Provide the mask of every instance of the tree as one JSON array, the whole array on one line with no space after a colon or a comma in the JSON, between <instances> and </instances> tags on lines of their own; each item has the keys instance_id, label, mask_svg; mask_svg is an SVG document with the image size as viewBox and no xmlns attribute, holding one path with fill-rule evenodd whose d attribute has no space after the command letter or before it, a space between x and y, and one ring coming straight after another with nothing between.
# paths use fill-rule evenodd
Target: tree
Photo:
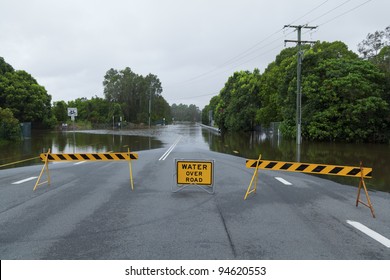
<instances>
[{"instance_id":1,"label":"tree","mask_svg":"<svg viewBox=\"0 0 390 280\"><path fill-rule=\"evenodd\" d=\"M67 114L67 104L63 101L57 101L59 102L54 102L52 109L52 111L54 115L58 122L66 122L68 119L69 118Z\"/></svg>"},{"instance_id":2,"label":"tree","mask_svg":"<svg viewBox=\"0 0 390 280\"><path fill-rule=\"evenodd\" d=\"M304 138L312 140L349 141L359 142L368 141L377 141L386 129L388 124L385 120L388 113L388 104L382 97L384 86L384 75L370 62L357 59L343 58L332 58L321 61L316 67L309 70L310 74L303 77L303 92L304 96L302 105L303 125L302 133ZM293 117L286 114L284 119L292 119ZM284 125L285 130L289 125Z\"/></svg>"},{"instance_id":3,"label":"tree","mask_svg":"<svg viewBox=\"0 0 390 280\"><path fill-rule=\"evenodd\" d=\"M260 73L258 69L256 69L252 72L246 71L235 72L228 80L225 84L224 88L220 91L218 103L215 110L215 121L222 130L238 131L243 130L245 131L250 130L254 127L255 121L255 113L260 104L258 96L260 83Z\"/></svg>"},{"instance_id":4,"label":"tree","mask_svg":"<svg viewBox=\"0 0 390 280\"><path fill-rule=\"evenodd\" d=\"M366 59L375 58L379 53L382 48L386 46L389 46L390 42L390 26L387 26L384 31L375 31L374 33L370 33L367 35L365 40L358 44L358 51L363 58Z\"/></svg>"},{"instance_id":5,"label":"tree","mask_svg":"<svg viewBox=\"0 0 390 280\"><path fill-rule=\"evenodd\" d=\"M149 74L146 76L139 75L135 73L128 67L120 71L113 69L108 70L104 78L103 84L105 97L108 102L114 102L120 104L123 114L128 121L141 123L142 122L146 123L148 121L149 111L149 100L151 100L154 111L152 114L152 121L164 118L160 114L154 112L163 112L164 110L153 105L154 102L161 105L165 103L159 101L162 91L161 83L157 76L153 74Z\"/></svg>"},{"instance_id":6,"label":"tree","mask_svg":"<svg viewBox=\"0 0 390 280\"><path fill-rule=\"evenodd\" d=\"M54 120L51 110L51 97L43 86L40 86L32 76L23 70L15 70L1 58L0 63L0 106L7 108L11 110L15 118L22 122L33 122L34 124L48 126L52 125Z\"/></svg>"},{"instance_id":7,"label":"tree","mask_svg":"<svg viewBox=\"0 0 390 280\"><path fill-rule=\"evenodd\" d=\"M171 107L171 112L172 116L175 120L176 121L182 121L195 122L200 121L200 113L201 115L199 108L195 105L194 104L188 105L180 103L179 105L178 105L174 103Z\"/></svg>"},{"instance_id":8,"label":"tree","mask_svg":"<svg viewBox=\"0 0 390 280\"><path fill-rule=\"evenodd\" d=\"M21 136L21 134L19 122L16 118L14 118L12 111L8 108L4 109L0 107L0 139L8 140L12 141L19 140Z\"/></svg>"}]
</instances>

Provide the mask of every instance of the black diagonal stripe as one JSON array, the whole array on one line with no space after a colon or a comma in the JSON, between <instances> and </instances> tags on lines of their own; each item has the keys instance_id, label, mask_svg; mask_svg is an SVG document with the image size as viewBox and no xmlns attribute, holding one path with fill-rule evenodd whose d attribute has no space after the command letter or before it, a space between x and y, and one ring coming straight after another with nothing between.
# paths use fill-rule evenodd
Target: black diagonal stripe
<instances>
[{"instance_id":1,"label":"black diagonal stripe","mask_svg":"<svg viewBox=\"0 0 390 280\"><path fill-rule=\"evenodd\" d=\"M372 171L369 172L369 173L364 176L371 177L372 177Z\"/></svg>"},{"instance_id":2,"label":"black diagonal stripe","mask_svg":"<svg viewBox=\"0 0 390 280\"><path fill-rule=\"evenodd\" d=\"M104 154L105 157L110 160L113 160L112 156L109 154Z\"/></svg>"},{"instance_id":3,"label":"black diagonal stripe","mask_svg":"<svg viewBox=\"0 0 390 280\"><path fill-rule=\"evenodd\" d=\"M267 169L271 169L278 163L276 162L271 162L264 167Z\"/></svg>"},{"instance_id":4,"label":"black diagonal stripe","mask_svg":"<svg viewBox=\"0 0 390 280\"><path fill-rule=\"evenodd\" d=\"M135 155L134 154L130 154L130 158L133 159L137 159Z\"/></svg>"},{"instance_id":5,"label":"black diagonal stripe","mask_svg":"<svg viewBox=\"0 0 390 280\"><path fill-rule=\"evenodd\" d=\"M58 154L58 157L62 160L66 160L66 159L62 154Z\"/></svg>"},{"instance_id":6,"label":"black diagonal stripe","mask_svg":"<svg viewBox=\"0 0 390 280\"><path fill-rule=\"evenodd\" d=\"M89 157L85 154L80 154L83 159L86 160L90 160Z\"/></svg>"},{"instance_id":7,"label":"black diagonal stripe","mask_svg":"<svg viewBox=\"0 0 390 280\"><path fill-rule=\"evenodd\" d=\"M292 166L292 164L290 163L286 163L279 169L284 170L286 170Z\"/></svg>"},{"instance_id":8,"label":"black diagonal stripe","mask_svg":"<svg viewBox=\"0 0 390 280\"><path fill-rule=\"evenodd\" d=\"M351 170L351 171L346 174L348 175L352 175L352 176L356 175L361 171L360 168L355 168Z\"/></svg>"},{"instance_id":9,"label":"black diagonal stripe","mask_svg":"<svg viewBox=\"0 0 390 280\"><path fill-rule=\"evenodd\" d=\"M70 157L74 160L78 160L78 158L73 154L69 154Z\"/></svg>"},{"instance_id":10,"label":"black diagonal stripe","mask_svg":"<svg viewBox=\"0 0 390 280\"><path fill-rule=\"evenodd\" d=\"M49 161L50 160L54 160L53 156L50 154L48 156Z\"/></svg>"},{"instance_id":11,"label":"black diagonal stripe","mask_svg":"<svg viewBox=\"0 0 390 280\"><path fill-rule=\"evenodd\" d=\"M97 160L101 160L102 158L97 154L92 154L93 157Z\"/></svg>"},{"instance_id":12,"label":"black diagonal stripe","mask_svg":"<svg viewBox=\"0 0 390 280\"><path fill-rule=\"evenodd\" d=\"M320 172L327 166L322 166L321 165L317 166L314 170L313 168L312 172Z\"/></svg>"},{"instance_id":13,"label":"black diagonal stripe","mask_svg":"<svg viewBox=\"0 0 390 280\"><path fill-rule=\"evenodd\" d=\"M330 171L328 172L331 174L337 174L345 168L342 167L335 167Z\"/></svg>"},{"instance_id":14,"label":"black diagonal stripe","mask_svg":"<svg viewBox=\"0 0 390 280\"><path fill-rule=\"evenodd\" d=\"M298 171L303 171L308 167L310 166L306 164L302 164L295 170Z\"/></svg>"},{"instance_id":15,"label":"black diagonal stripe","mask_svg":"<svg viewBox=\"0 0 390 280\"><path fill-rule=\"evenodd\" d=\"M124 160L125 158L121 155L123 154L115 154L119 159Z\"/></svg>"}]
</instances>

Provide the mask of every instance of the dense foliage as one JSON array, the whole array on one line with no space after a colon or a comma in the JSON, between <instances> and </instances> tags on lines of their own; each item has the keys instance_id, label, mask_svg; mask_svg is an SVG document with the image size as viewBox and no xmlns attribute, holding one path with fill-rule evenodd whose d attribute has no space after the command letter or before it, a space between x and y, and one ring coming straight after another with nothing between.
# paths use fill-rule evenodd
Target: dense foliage
<instances>
[{"instance_id":1,"label":"dense foliage","mask_svg":"<svg viewBox=\"0 0 390 280\"><path fill-rule=\"evenodd\" d=\"M124 117L128 122L141 123L147 123L149 116L149 102L151 102L151 121L154 122L163 118L170 119L170 106L162 96L162 88L161 83L157 76L149 73L146 77L135 73L127 66L125 69L120 71L113 69L108 70L103 80L105 98L111 105L119 104L123 113ZM114 110L111 107L111 112Z\"/></svg>"},{"instance_id":2,"label":"dense foliage","mask_svg":"<svg viewBox=\"0 0 390 280\"><path fill-rule=\"evenodd\" d=\"M51 97L47 92L43 86L39 85L35 79L28 73L22 70L14 70L12 66L5 62L4 59L0 57L0 106L4 108L9 108L12 112L14 117L21 122L31 122L36 126L50 127L55 123L55 119L52 114L51 109Z\"/></svg>"},{"instance_id":3,"label":"dense foliage","mask_svg":"<svg viewBox=\"0 0 390 280\"><path fill-rule=\"evenodd\" d=\"M246 71L236 72L233 76L229 78L219 95L218 103L215 109L215 119L219 126L223 130L231 130L235 131L240 130L248 130L252 128L254 124L255 114L256 110L259 106L259 100L258 96L260 83L260 73L258 69L256 69L252 72Z\"/></svg>"},{"instance_id":4,"label":"dense foliage","mask_svg":"<svg viewBox=\"0 0 390 280\"><path fill-rule=\"evenodd\" d=\"M2 138L3 139L12 141L20 139L21 131L20 132L19 122L13 115L12 111L8 108L2 109L0 106L0 142Z\"/></svg>"},{"instance_id":5,"label":"dense foliage","mask_svg":"<svg viewBox=\"0 0 390 280\"><path fill-rule=\"evenodd\" d=\"M325 141L382 142L390 140L390 54L389 37L390 27L379 35L369 35L359 46L361 57L349 50L343 42L318 42L312 46L304 46L304 56L302 66L302 139ZM254 125L268 126L272 122L281 122L281 129L284 136L290 138L294 138L296 134L296 86L297 48L288 48L283 50L261 75L256 68L254 72L244 71L236 72L228 80L218 96L213 98L203 110L202 119L204 123L209 123L208 117L210 109L218 126L223 130L229 130L233 131L253 129Z\"/></svg>"},{"instance_id":6,"label":"dense foliage","mask_svg":"<svg viewBox=\"0 0 390 280\"><path fill-rule=\"evenodd\" d=\"M181 121L196 122L200 121L200 113L201 115L199 108L195 105L194 104L188 105L180 103L178 106L175 102L171 107L171 112L173 120L177 121Z\"/></svg>"}]
</instances>

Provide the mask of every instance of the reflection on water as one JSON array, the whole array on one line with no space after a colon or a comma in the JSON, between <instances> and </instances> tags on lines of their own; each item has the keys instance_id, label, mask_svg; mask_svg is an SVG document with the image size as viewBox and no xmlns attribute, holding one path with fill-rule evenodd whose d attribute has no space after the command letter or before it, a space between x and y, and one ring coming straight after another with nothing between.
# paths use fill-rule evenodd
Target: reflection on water
<instances>
[{"instance_id":1,"label":"reflection on water","mask_svg":"<svg viewBox=\"0 0 390 280\"><path fill-rule=\"evenodd\" d=\"M383 191L390 192L390 174L388 167L390 164L390 146L385 144L360 144L338 143L323 143L315 142L308 143L302 142L301 149L300 162L329 164L353 166L359 166L361 160L364 166L373 167L373 178L365 180L369 188ZM222 135L217 134L203 128L202 133L204 139L209 145L211 150L224 153L234 154L246 158L257 159L261 152L263 159L283 161L296 161L297 157L297 147L295 141L284 140L276 135L267 135L259 132L241 133L230 133ZM325 175L319 176L345 184L358 186L358 179L354 178Z\"/></svg>"},{"instance_id":2,"label":"reflection on water","mask_svg":"<svg viewBox=\"0 0 390 280\"><path fill-rule=\"evenodd\" d=\"M128 147L133 151L147 150L169 146L176 140L178 135L182 135L180 143L189 147L193 147L231 154L245 158L257 159L261 152L263 160L296 161L297 157L297 151L295 141L286 141L276 134L254 132L250 133L233 133L221 135L193 124L179 124L149 130L117 131L91 131L91 133L71 132L51 132L33 131L32 138L22 142L9 144L0 146L0 165L25 159L36 157L50 148L53 153L81 153L114 151L119 152L126 152ZM390 175L388 171L390 164L390 146L382 144L315 143L309 143L303 142L301 146L300 162L356 166L362 161L364 166L373 167L373 178L366 180L367 187L373 189L390 192ZM358 186L358 179L354 178L324 175L318 176L350 185ZM7 168L40 163L39 159L3 168Z\"/></svg>"},{"instance_id":3,"label":"reflection on water","mask_svg":"<svg viewBox=\"0 0 390 280\"><path fill-rule=\"evenodd\" d=\"M19 143L12 143L0 146L1 153L0 158L0 165L25 159L37 157L40 153L45 152L50 148L52 153L82 153L105 152L111 151L118 152L126 152L129 147L131 151L138 151L159 148L163 146L162 142L154 137L150 136L121 135L103 134L99 134L64 132L33 131L32 137ZM12 166L10 167L40 163L39 158L30 162Z\"/></svg>"}]
</instances>

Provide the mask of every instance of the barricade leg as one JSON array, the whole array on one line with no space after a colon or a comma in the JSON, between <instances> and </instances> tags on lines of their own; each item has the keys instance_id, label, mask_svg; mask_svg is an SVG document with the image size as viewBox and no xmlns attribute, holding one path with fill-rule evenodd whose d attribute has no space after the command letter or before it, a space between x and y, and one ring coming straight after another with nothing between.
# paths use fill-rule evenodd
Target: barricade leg
<instances>
[{"instance_id":1,"label":"barricade leg","mask_svg":"<svg viewBox=\"0 0 390 280\"><path fill-rule=\"evenodd\" d=\"M46 155L43 168L42 169L39 176L33 189L34 192L38 186L47 183L50 187L50 175L48 165L48 158L50 153L50 149L49 149ZM47 176L47 181L39 183L44 171L46 170Z\"/></svg>"},{"instance_id":2,"label":"barricade leg","mask_svg":"<svg viewBox=\"0 0 390 280\"><path fill-rule=\"evenodd\" d=\"M369 208L370 208L373 218L375 218L375 215L373 207L367 190L366 185L364 181L363 172L362 162L360 162L360 166L361 172L360 171L361 176L358 189L358 193L356 203L356 207L358 207L359 202L365 206ZM367 200L367 203L366 203L361 200L360 201L360 196L361 188L363 187Z\"/></svg>"},{"instance_id":3,"label":"barricade leg","mask_svg":"<svg viewBox=\"0 0 390 280\"><path fill-rule=\"evenodd\" d=\"M258 168L261 158L261 154L260 154L257 162L255 170L250 183L247 189L247 191L245 195L244 200L246 200L249 194L254 193L252 192L256 193L257 188L258 174ZM252 184L254 184L254 188L252 189L251 190Z\"/></svg>"},{"instance_id":4,"label":"barricade leg","mask_svg":"<svg viewBox=\"0 0 390 280\"><path fill-rule=\"evenodd\" d=\"M130 181L132 191L134 190L134 186L133 177L132 170L131 157L130 148L128 148L129 160L129 165Z\"/></svg>"}]
</instances>

